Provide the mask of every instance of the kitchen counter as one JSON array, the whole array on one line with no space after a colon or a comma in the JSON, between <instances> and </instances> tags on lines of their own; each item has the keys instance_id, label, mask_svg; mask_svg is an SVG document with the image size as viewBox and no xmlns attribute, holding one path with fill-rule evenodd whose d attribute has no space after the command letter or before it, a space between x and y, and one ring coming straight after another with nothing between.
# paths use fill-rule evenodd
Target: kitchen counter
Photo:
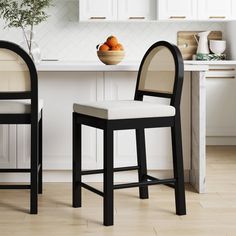
<instances>
[{"instance_id":1,"label":"kitchen counter","mask_svg":"<svg viewBox=\"0 0 236 236\"><path fill-rule=\"evenodd\" d=\"M105 65L99 62L90 62L68 61L42 61L41 63L36 66L39 72L62 71L86 72L90 71L91 72L100 72L98 71L105 72L109 72L130 71L137 72L139 69L140 62L125 62L121 63L118 65ZM210 66L219 65L217 66L232 65L236 65L236 61L232 60L227 60L223 61L184 61L185 71L208 71L209 67Z\"/></svg>"},{"instance_id":2,"label":"kitchen counter","mask_svg":"<svg viewBox=\"0 0 236 236\"><path fill-rule=\"evenodd\" d=\"M236 65L236 61L234 60L230 60L214 61L200 61L194 60L196 61L192 60L187 60L183 62L186 64L184 65L209 65L207 66L214 65Z\"/></svg>"},{"instance_id":3,"label":"kitchen counter","mask_svg":"<svg viewBox=\"0 0 236 236\"><path fill-rule=\"evenodd\" d=\"M126 62L121 63L118 65L105 65L99 62L90 62L68 61L42 61L41 63L36 66L38 71L41 72L60 71L77 72L75 71L82 72L88 72L86 71L93 72L100 72L98 71L105 72L110 72L129 71L138 72L140 63L138 62ZM186 63L185 66L185 71L207 71L208 69L208 65L204 64L192 64Z\"/></svg>"},{"instance_id":4,"label":"kitchen counter","mask_svg":"<svg viewBox=\"0 0 236 236\"><path fill-rule=\"evenodd\" d=\"M108 66L98 62L60 61L42 61L37 67L39 74L39 96L43 98L45 102L45 137L49 138L53 134L58 134L54 140L53 145L51 142L45 143L46 160L45 165L47 169L68 169L72 166L69 162L71 155L71 117L67 114L71 114L72 104L76 101L96 101L126 99L132 99L136 83L137 73L139 69L140 62L124 62L117 65ZM182 125L185 168L187 175L190 182L198 192L203 193L206 191L205 187L206 149L205 151L206 139L206 79L211 77L215 79L216 73L220 73L217 78L223 79L227 82L229 78L233 78L235 70L231 68L236 66L236 61L184 61L184 67L186 72L183 91L182 108ZM87 156L85 166L88 168L99 168L103 165L100 162L101 158L97 142L100 142L95 133L88 133L87 141L84 143L93 143L92 149L88 144L84 147ZM132 133L127 133L124 139L122 135L119 142L120 150L126 150L118 153L121 160L120 165L129 166L136 157L136 153L126 149L127 140L132 140ZM172 168L172 164L166 157L157 158L155 153L165 153L165 151L155 150L155 144L150 147L150 165L154 169L168 170ZM149 140L157 140L161 147L168 147L169 143L165 138L165 134L161 136L152 132ZM126 158L126 151L131 158ZM55 120L55 116L60 118ZM134 145L132 150L136 150ZM63 133L63 137L59 134Z\"/></svg>"}]
</instances>

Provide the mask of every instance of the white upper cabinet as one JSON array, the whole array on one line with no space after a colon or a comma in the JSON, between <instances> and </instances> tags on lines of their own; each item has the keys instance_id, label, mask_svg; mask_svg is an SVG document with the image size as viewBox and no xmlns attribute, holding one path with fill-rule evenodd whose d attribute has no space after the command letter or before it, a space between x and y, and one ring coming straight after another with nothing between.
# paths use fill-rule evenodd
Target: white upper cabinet
<instances>
[{"instance_id":1,"label":"white upper cabinet","mask_svg":"<svg viewBox=\"0 0 236 236\"><path fill-rule=\"evenodd\" d=\"M117 0L80 0L79 4L79 15L80 21L108 21L117 20Z\"/></svg>"},{"instance_id":2,"label":"white upper cabinet","mask_svg":"<svg viewBox=\"0 0 236 236\"><path fill-rule=\"evenodd\" d=\"M199 19L202 20L229 20L233 19L233 13L232 15L233 9L233 2L236 0L198 0L198 5Z\"/></svg>"},{"instance_id":3,"label":"white upper cabinet","mask_svg":"<svg viewBox=\"0 0 236 236\"><path fill-rule=\"evenodd\" d=\"M126 20L133 21L138 20L142 21L149 20L156 20L156 0L118 0L118 20Z\"/></svg>"},{"instance_id":4,"label":"white upper cabinet","mask_svg":"<svg viewBox=\"0 0 236 236\"><path fill-rule=\"evenodd\" d=\"M203 21L210 20L215 20L219 21L228 20L236 20L236 0L79 0L79 17L80 21L91 21L89 22L98 21L141 21L164 20L174 21L193 20Z\"/></svg>"},{"instance_id":5,"label":"white upper cabinet","mask_svg":"<svg viewBox=\"0 0 236 236\"><path fill-rule=\"evenodd\" d=\"M197 0L159 0L158 3L157 9L158 13L158 19L161 20L193 20L197 19Z\"/></svg>"}]
</instances>

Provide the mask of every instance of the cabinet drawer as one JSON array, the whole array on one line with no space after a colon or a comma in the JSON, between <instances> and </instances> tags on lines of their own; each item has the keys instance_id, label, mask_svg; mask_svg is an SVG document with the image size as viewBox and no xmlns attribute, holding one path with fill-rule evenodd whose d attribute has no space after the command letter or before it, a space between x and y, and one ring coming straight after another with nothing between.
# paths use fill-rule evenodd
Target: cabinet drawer
<instances>
[{"instance_id":1,"label":"cabinet drawer","mask_svg":"<svg viewBox=\"0 0 236 236\"><path fill-rule=\"evenodd\" d=\"M210 71L206 72L206 79L235 79L236 77L236 67L234 66L210 66L209 70Z\"/></svg>"}]
</instances>

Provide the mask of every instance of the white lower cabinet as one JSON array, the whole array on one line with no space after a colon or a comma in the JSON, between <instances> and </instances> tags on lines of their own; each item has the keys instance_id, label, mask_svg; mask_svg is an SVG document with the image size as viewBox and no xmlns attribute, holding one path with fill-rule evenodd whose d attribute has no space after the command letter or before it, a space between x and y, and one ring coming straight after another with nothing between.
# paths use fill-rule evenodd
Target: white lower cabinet
<instances>
[{"instance_id":1,"label":"white lower cabinet","mask_svg":"<svg viewBox=\"0 0 236 236\"><path fill-rule=\"evenodd\" d=\"M70 170L72 166L72 106L74 102L83 102L103 100L112 100L117 99L121 100L134 98L137 74L134 72L73 72L69 73L57 72L39 73L39 97L44 99L43 130L43 161L44 169L51 170ZM0 147L0 168L28 168L30 165L30 126L21 125L16 128L8 126L0 126L0 134L1 138ZM170 127L163 129L150 129L146 130L146 140L148 168L163 170L172 168L172 157ZM82 146L83 150L83 169L103 168L103 131L83 126ZM136 165L137 161L135 130L127 130L125 131L116 131L114 144L115 166L121 166ZM186 73L185 78L181 108L182 112L182 119L183 141L185 169L190 168L190 108L190 73ZM166 101L158 100L162 103L166 103Z\"/></svg>"},{"instance_id":2,"label":"white lower cabinet","mask_svg":"<svg viewBox=\"0 0 236 236\"><path fill-rule=\"evenodd\" d=\"M170 128L161 128L157 129L149 129L145 130L146 138L147 160L149 169L167 170L172 169L172 157ZM135 88L136 84L137 73L125 72L118 72L114 73L105 73L105 100L130 100L134 99ZM115 165L120 166L135 165L137 161L135 130L127 130L125 131L116 131L115 136L115 144L114 151ZM191 115L190 108L191 104L190 93L190 81L191 83L190 73L185 73L185 79L183 91L181 108L182 116L182 124L184 156L185 169L190 169L191 143L190 144L191 130ZM156 100L161 103L168 104L168 101L161 99L153 98L149 98L145 100Z\"/></svg>"},{"instance_id":3,"label":"white lower cabinet","mask_svg":"<svg viewBox=\"0 0 236 236\"><path fill-rule=\"evenodd\" d=\"M16 155L17 159L17 168L30 168L30 146L31 142L30 137L30 125L17 125L16 131L17 144L16 142L17 151Z\"/></svg>"},{"instance_id":4,"label":"white lower cabinet","mask_svg":"<svg viewBox=\"0 0 236 236\"><path fill-rule=\"evenodd\" d=\"M0 125L0 168L16 168L16 126L14 125Z\"/></svg>"},{"instance_id":5,"label":"white lower cabinet","mask_svg":"<svg viewBox=\"0 0 236 236\"><path fill-rule=\"evenodd\" d=\"M102 81L103 81L102 73L92 73L88 72L72 73L61 73L39 73L39 97L44 100L43 129L43 161L44 169L51 170L65 170L72 169L72 112L73 103L78 102L84 102L100 100L99 93L103 93ZM87 127L83 127L83 168L97 168L97 132L95 129ZM26 126L19 126L17 129L18 167L25 168L30 166L30 128Z\"/></svg>"},{"instance_id":6,"label":"white lower cabinet","mask_svg":"<svg viewBox=\"0 0 236 236\"><path fill-rule=\"evenodd\" d=\"M236 112L235 101L236 79L236 70L235 66L211 66L209 70L206 75L207 103L207 137L217 137L222 139L231 137L232 141L236 135L236 125L235 120Z\"/></svg>"},{"instance_id":7,"label":"white lower cabinet","mask_svg":"<svg viewBox=\"0 0 236 236\"><path fill-rule=\"evenodd\" d=\"M115 73L109 72L105 74L105 91L104 100L130 100L134 99L134 95L136 83L137 73L131 72L117 72ZM129 166L136 165L137 163L136 145L135 132L134 130L130 131L131 130L125 130L123 131L115 131L114 138L114 154L115 166Z\"/></svg>"}]
</instances>

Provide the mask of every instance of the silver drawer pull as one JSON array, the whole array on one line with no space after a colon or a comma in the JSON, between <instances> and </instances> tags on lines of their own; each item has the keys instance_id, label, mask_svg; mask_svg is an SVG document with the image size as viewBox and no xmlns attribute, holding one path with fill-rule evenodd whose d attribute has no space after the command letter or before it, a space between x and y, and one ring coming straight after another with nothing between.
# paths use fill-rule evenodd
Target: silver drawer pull
<instances>
[{"instance_id":1,"label":"silver drawer pull","mask_svg":"<svg viewBox=\"0 0 236 236\"><path fill-rule=\"evenodd\" d=\"M91 20L105 20L107 18L105 17L90 17Z\"/></svg>"},{"instance_id":2,"label":"silver drawer pull","mask_svg":"<svg viewBox=\"0 0 236 236\"><path fill-rule=\"evenodd\" d=\"M171 16L168 18L173 19L186 19L186 16Z\"/></svg>"},{"instance_id":3,"label":"silver drawer pull","mask_svg":"<svg viewBox=\"0 0 236 236\"><path fill-rule=\"evenodd\" d=\"M206 79L235 79L235 76L224 76L220 77L212 76L207 76Z\"/></svg>"},{"instance_id":4,"label":"silver drawer pull","mask_svg":"<svg viewBox=\"0 0 236 236\"><path fill-rule=\"evenodd\" d=\"M235 71L235 68L227 68L223 69L209 69L209 71L223 71L221 72L228 71Z\"/></svg>"},{"instance_id":5,"label":"silver drawer pull","mask_svg":"<svg viewBox=\"0 0 236 236\"><path fill-rule=\"evenodd\" d=\"M144 20L145 18L146 17L140 16L141 17L137 16L132 16L134 17L129 17L130 20Z\"/></svg>"},{"instance_id":6,"label":"silver drawer pull","mask_svg":"<svg viewBox=\"0 0 236 236\"><path fill-rule=\"evenodd\" d=\"M209 19L225 19L227 17L223 16L210 16Z\"/></svg>"}]
</instances>

